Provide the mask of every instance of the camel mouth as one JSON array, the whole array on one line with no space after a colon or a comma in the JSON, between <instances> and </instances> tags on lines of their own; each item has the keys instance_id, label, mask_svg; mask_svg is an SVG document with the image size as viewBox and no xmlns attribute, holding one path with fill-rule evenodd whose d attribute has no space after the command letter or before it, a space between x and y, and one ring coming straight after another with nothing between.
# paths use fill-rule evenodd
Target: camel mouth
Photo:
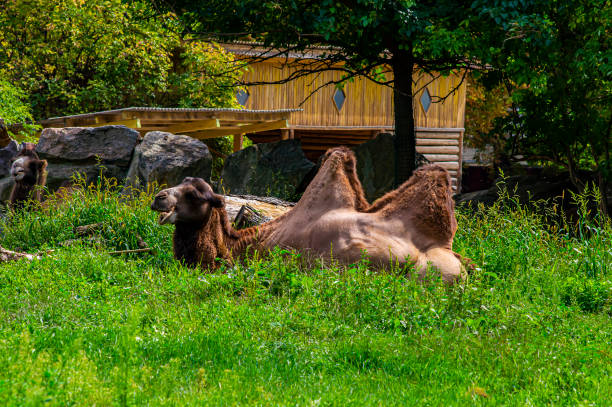
<instances>
[{"instance_id":1,"label":"camel mouth","mask_svg":"<svg viewBox=\"0 0 612 407\"><path fill-rule=\"evenodd\" d=\"M16 170L18 171L14 171L13 174L12 173L14 179L18 181L22 180L25 176L25 171L23 170Z\"/></svg>"},{"instance_id":2,"label":"camel mouth","mask_svg":"<svg viewBox=\"0 0 612 407\"><path fill-rule=\"evenodd\" d=\"M169 223L174 223L176 216L174 209L170 210L172 211L164 211L160 212L158 219L158 224L163 225Z\"/></svg>"}]
</instances>

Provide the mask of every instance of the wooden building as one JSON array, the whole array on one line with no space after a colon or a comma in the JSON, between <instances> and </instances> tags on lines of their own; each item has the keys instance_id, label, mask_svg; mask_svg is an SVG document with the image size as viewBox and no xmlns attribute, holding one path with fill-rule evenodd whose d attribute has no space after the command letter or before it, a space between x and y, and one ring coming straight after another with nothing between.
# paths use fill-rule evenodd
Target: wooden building
<instances>
[{"instance_id":1,"label":"wooden building","mask_svg":"<svg viewBox=\"0 0 612 407\"><path fill-rule=\"evenodd\" d=\"M134 107L47 119L40 122L45 127L95 126L121 124L136 129L143 135L148 131L157 130L186 135L203 140L216 137L232 135L234 139L234 151L241 149L243 136L247 136L256 143L276 141L282 139L299 139L306 156L314 161L330 147L363 143L381 133L394 131L393 97L391 88L379 85L364 78L358 78L346 84L342 90L327 85L313 94L314 90L329 82L340 78L341 73L328 71L311 77L303 77L284 84L253 86L236 94L237 99L244 109L168 108ZM459 73L434 78L428 75L415 75L416 89L414 108L417 137L417 151L449 171L455 186L460 185L466 87ZM293 68L287 62L303 59L317 59L317 49L304 54L290 54L288 58L271 58L251 65L245 76L245 82L268 82L279 81L289 76ZM263 54L248 43L231 43L223 46L239 58ZM437 96L445 99L439 103L433 103Z\"/></svg>"},{"instance_id":2,"label":"wooden building","mask_svg":"<svg viewBox=\"0 0 612 407\"><path fill-rule=\"evenodd\" d=\"M365 142L380 133L394 131L394 118L392 89L375 83L365 78L360 78L348 83L340 90L331 85L324 87L308 98L313 91L331 80L339 80L341 73L329 71L281 84L252 86L236 95L238 100L246 109L267 110L298 108L304 109L293 113L288 128L265 131L247 135L255 142L266 142L287 138L300 139L305 153L310 159L315 160L330 147L340 145L353 145ZM415 96L414 110L417 135L417 151L425 156L429 161L438 163L449 170L456 185L460 185L462 144L464 125L466 86L462 81L462 72L436 78L426 74L415 74L415 89L421 89ZM250 65L244 79L245 82L273 82L288 77L295 68L290 63L297 59L316 59L318 50L313 50L306 54L289 54L287 58L271 58ZM235 54L238 59L266 55L248 43L223 44L227 50ZM433 103L436 97L445 98L442 102Z\"/></svg>"}]
</instances>

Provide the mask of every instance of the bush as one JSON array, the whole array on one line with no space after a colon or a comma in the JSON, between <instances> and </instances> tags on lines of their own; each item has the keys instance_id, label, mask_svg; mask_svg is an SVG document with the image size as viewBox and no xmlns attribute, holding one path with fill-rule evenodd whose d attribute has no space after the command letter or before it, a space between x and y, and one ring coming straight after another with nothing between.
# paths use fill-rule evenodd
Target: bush
<instances>
[{"instance_id":1,"label":"bush","mask_svg":"<svg viewBox=\"0 0 612 407\"><path fill-rule=\"evenodd\" d=\"M14 124L22 124L23 126L19 134L22 138L26 138L37 130L38 126L32 124L33 120L30 108L24 101L26 98L25 92L5 80L0 75L0 119L3 119L5 125L8 127ZM16 136L9 129L9 135Z\"/></svg>"},{"instance_id":2,"label":"bush","mask_svg":"<svg viewBox=\"0 0 612 407\"><path fill-rule=\"evenodd\" d=\"M120 0L33 0L4 3L0 10L0 75L24 90L27 103L31 105L34 118L38 120L58 116L133 106L204 107L238 107L234 95L235 83L241 72L232 70L234 58L218 46L179 35L183 28L172 14L159 15L142 2L127 2Z\"/></svg>"}]
</instances>

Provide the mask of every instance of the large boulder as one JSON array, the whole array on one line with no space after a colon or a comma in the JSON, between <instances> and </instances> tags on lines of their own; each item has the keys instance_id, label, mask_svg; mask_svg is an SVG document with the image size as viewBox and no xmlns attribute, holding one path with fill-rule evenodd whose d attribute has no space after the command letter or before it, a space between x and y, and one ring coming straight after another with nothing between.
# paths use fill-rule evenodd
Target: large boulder
<instances>
[{"instance_id":1,"label":"large boulder","mask_svg":"<svg viewBox=\"0 0 612 407\"><path fill-rule=\"evenodd\" d=\"M146 134L141 142L135 149L132 161L127 175L128 183L134 186L143 185L155 182L159 185L174 186L180 184L185 177L189 176L202 178L209 182L212 168L212 156L207 146L200 141L184 135L176 135L166 132L154 131Z\"/></svg>"},{"instance_id":2,"label":"large boulder","mask_svg":"<svg viewBox=\"0 0 612 407\"><path fill-rule=\"evenodd\" d=\"M10 176L11 160L20 150L20 146L15 140L11 140L8 145L0 149L0 178Z\"/></svg>"},{"instance_id":3,"label":"large boulder","mask_svg":"<svg viewBox=\"0 0 612 407\"><path fill-rule=\"evenodd\" d=\"M395 156L394 139L392 135L387 133L383 133L372 139L353 148L357 159L357 170L358 176L362 184L367 201L371 202L393 189L395 180Z\"/></svg>"},{"instance_id":4,"label":"large boulder","mask_svg":"<svg viewBox=\"0 0 612 407\"><path fill-rule=\"evenodd\" d=\"M132 155L139 138L139 132L123 126L104 126L93 128L81 127L65 128L50 128L44 129L35 150L41 158L49 161L48 170L47 186L53 191L70 179L77 173L85 177L88 183L94 181L100 173L109 178L117 178L120 182L126 176Z\"/></svg>"},{"instance_id":5,"label":"large boulder","mask_svg":"<svg viewBox=\"0 0 612 407\"><path fill-rule=\"evenodd\" d=\"M387 133L381 133L375 138L352 148L356 154L358 176L362 184L366 198L370 203L395 187L395 156L394 135ZM417 168L428 163L428 160L422 155L417 152L416 161Z\"/></svg>"},{"instance_id":6,"label":"large boulder","mask_svg":"<svg viewBox=\"0 0 612 407\"><path fill-rule=\"evenodd\" d=\"M296 191L301 184L312 175L316 165L306 158L301 148L301 143L297 140L284 140L278 142L253 145L237 152L227 157L221 174L222 180L220 187L225 193L238 194L246 194L262 196L274 196L284 199L291 200L295 198Z\"/></svg>"}]
</instances>

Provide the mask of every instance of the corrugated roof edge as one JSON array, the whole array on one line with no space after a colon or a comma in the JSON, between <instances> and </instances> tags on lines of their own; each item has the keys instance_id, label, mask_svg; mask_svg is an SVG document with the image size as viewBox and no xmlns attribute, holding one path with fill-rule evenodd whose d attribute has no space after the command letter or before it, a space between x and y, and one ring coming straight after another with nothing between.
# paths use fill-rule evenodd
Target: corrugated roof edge
<instances>
[{"instance_id":1,"label":"corrugated roof edge","mask_svg":"<svg viewBox=\"0 0 612 407\"><path fill-rule=\"evenodd\" d=\"M106 113L115 113L128 111L155 112L235 112L258 113L286 113L303 111L303 109L287 109L265 110L254 110L230 108L172 108L150 107L130 107L126 108L116 109L111 110L87 113L66 116L54 117L45 120L51 120L69 118L73 118L86 117Z\"/></svg>"}]
</instances>

